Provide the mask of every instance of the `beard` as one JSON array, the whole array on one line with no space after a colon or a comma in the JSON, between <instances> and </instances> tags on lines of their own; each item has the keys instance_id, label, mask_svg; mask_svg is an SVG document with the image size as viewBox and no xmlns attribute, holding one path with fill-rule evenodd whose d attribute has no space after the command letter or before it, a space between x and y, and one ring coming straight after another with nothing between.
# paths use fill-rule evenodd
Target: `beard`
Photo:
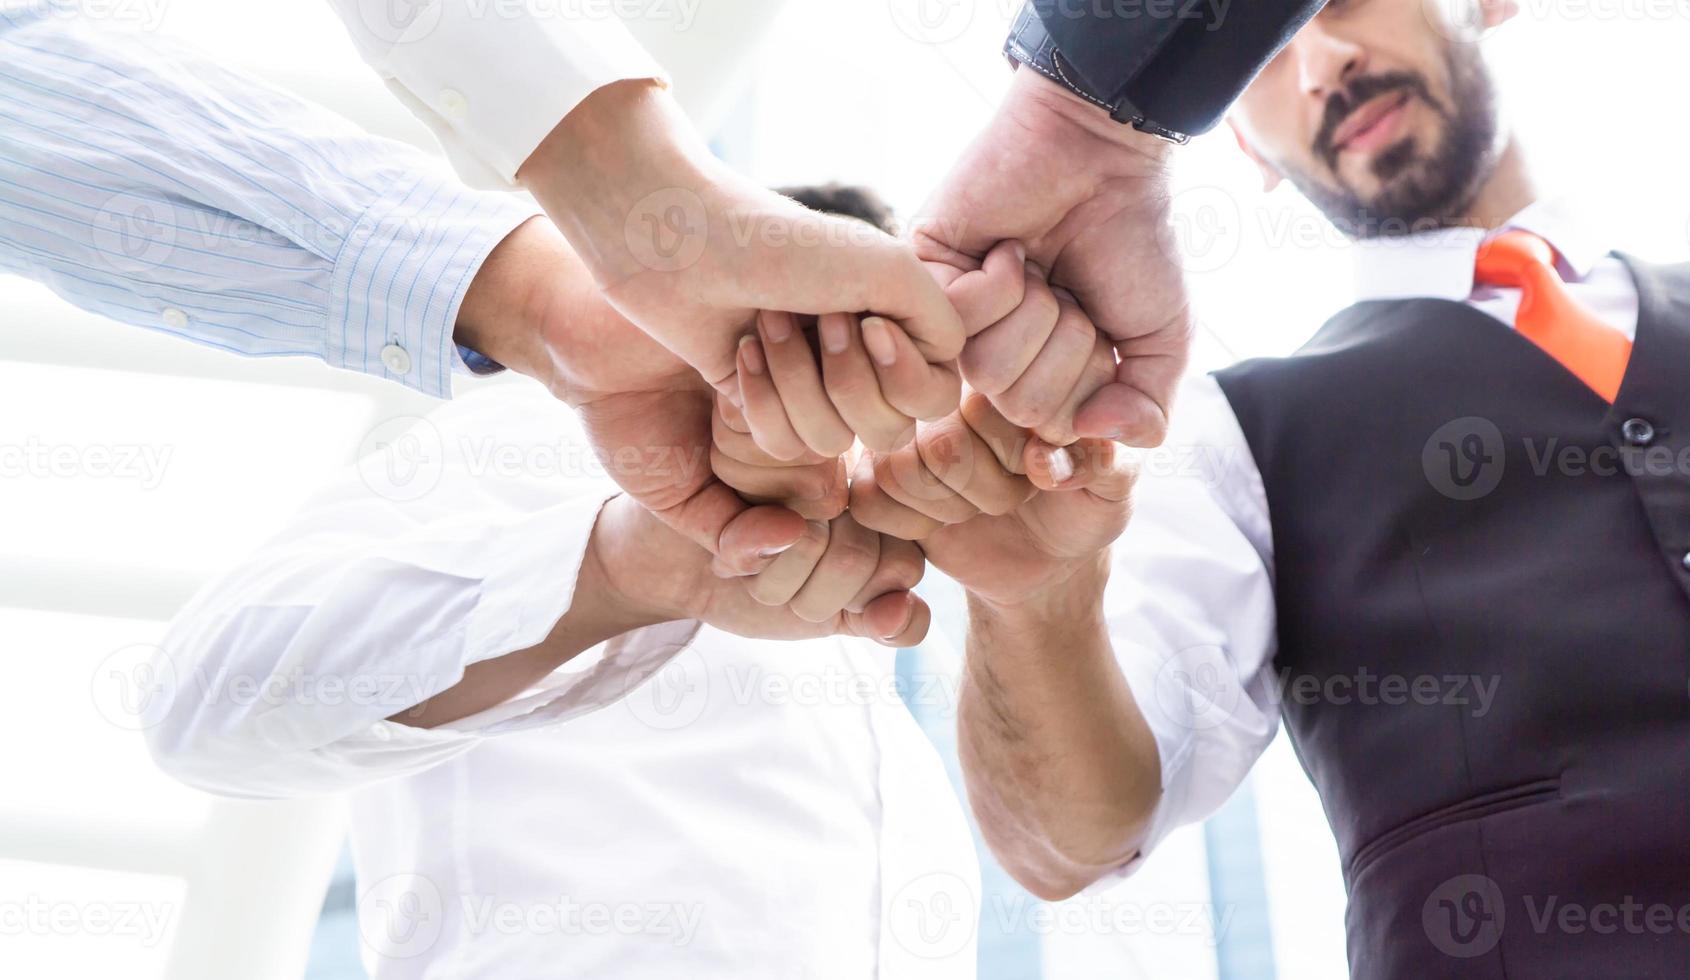
<instances>
[{"instance_id":1,"label":"beard","mask_svg":"<svg viewBox=\"0 0 1690 980\"><path fill-rule=\"evenodd\" d=\"M1326 166L1326 180L1294 166L1282 168L1297 188L1345 235L1359 239L1398 235L1456 224L1496 165L1499 120L1493 83L1474 45L1456 43L1447 48L1446 60L1451 81L1450 105L1443 105L1433 96L1423 74L1398 72L1362 77L1329 98L1323 122L1313 144L1314 153ZM1374 97L1400 91L1430 108L1442 123L1435 145L1425 148L1418 137L1407 136L1376 154L1368 168L1380 186L1368 197L1358 191L1338 173L1338 149L1331 144L1334 132L1353 110Z\"/></svg>"}]
</instances>

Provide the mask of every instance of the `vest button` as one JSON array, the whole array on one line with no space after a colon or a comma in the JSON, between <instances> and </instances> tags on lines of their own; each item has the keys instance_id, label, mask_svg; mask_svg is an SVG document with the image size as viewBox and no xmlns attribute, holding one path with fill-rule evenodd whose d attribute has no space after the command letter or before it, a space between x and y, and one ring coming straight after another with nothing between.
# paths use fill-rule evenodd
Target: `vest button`
<instances>
[{"instance_id":1,"label":"vest button","mask_svg":"<svg viewBox=\"0 0 1690 980\"><path fill-rule=\"evenodd\" d=\"M1653 442L1656 434L1655 427L1646 419L1634 417L1626 420L1622 426L1622 435L1627 443L1634 446L1646 446Z\"/></svg>"}]
</instances>

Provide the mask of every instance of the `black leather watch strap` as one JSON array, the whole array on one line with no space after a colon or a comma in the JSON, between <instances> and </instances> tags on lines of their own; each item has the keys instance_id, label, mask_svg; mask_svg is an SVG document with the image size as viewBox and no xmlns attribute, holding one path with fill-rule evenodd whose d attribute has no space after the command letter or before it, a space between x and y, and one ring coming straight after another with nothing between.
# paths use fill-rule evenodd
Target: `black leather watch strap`
<instances>
[{"instance_id":1,"label":"black leather watch strap","mask_svg":"<svg viewBox=\"0 0 1690 980\"><path fill-rule=\"evenodd\" d=\"M1055 82L1081 98L1105 110L1111 118L1141 131L1175 143L1184 144L1190 139L1188 135L1160 125L1145 117L1123 97L1111 100L1098 93L1063 57L1054 40L1048 33L1031 3L1025 5L1013 23L1004 47L1004 53L1012 62L1028 67Z\"/></svg>"}]
</instances>

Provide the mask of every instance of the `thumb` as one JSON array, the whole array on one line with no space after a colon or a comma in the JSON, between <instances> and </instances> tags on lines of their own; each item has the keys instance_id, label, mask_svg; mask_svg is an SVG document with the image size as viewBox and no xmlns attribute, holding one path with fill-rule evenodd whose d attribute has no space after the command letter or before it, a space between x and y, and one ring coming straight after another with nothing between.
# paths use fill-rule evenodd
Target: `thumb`
<instances>
[{"instance_id":1,"label":"thumb","mask_svg":"<svg viewBox=\"0 0 1690 980\"><path fill-rule=\"evenodd\" d=\"M887 647L903 647L916 645L924 639L931 621L931 611L923 599L909 591L896 591L886 593L868 602L861 613L842 613L843 623L842 632L871 639Z\"/></svg>"},{"instance_id":2,"label":"thumb","mask_svg":"<svg viewBox=\"0 0 1690 980\"><path fill-rule=\"evenodd\" d=\"M946 294L962 321L966 333L970 338L1006 317L1022 303L1025 286L1025 247L1018 241L1006 240L1000 242L989 251L979 268L942 280Z\"/></svg>"},{"instance_id":3,"label":"thumb","mask_svg":"<svg viewBox=\"0 0 1690 980\"><path fill-rule=\"evenodd\" d=\"M796 543L805 534L806 522L798 514L783 507L767 505L745 508L726 523L716 540L716 560L712 568L720 577L732 577L755 574Z\"/></svg>"}]
</instances>

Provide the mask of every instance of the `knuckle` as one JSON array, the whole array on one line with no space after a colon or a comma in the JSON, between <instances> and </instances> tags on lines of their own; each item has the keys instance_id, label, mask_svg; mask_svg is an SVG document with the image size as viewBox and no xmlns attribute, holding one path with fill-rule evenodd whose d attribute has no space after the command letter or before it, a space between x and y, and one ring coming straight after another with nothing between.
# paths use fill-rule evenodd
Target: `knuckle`
<instances>
[{"instance_id":1,"label":"knuckle","mask_svg":"<svg viewBox=\"0 0 1690 980\"><path fill-rule=\"evenodd\" d=\"M916 433L914 420L902 415L897 421L890 420L884 424L866 425L857 436L868 449L878 454L891 454L901 449L909 443Z\"/></svg>"},{"instance_id":2,"label":"knuckle","mask_svg":"<svg viewBox=\"0 0 1690 980\"><path fill-rule=\"evenodd\" d=\"M1035 428L1041 425L1047 420L1054 409L1053 400L1034 390L1012 389L999 397L996 401L996 405L1001 415L1013 425L1023 428Z\"/></svg>"},{"instance_id":3,"label":"knuckle","mask_svg":"<svg viewBox=\"0 0 1690 980\"><path fill-rule=\"evenodd\" d=\"M1012 374L1013 364L987 343L972 343L964 349L959 361L962 371L975 391L988 395L997 395L1008 389L1019 376Z\"/></svg>"}]
</instances>

